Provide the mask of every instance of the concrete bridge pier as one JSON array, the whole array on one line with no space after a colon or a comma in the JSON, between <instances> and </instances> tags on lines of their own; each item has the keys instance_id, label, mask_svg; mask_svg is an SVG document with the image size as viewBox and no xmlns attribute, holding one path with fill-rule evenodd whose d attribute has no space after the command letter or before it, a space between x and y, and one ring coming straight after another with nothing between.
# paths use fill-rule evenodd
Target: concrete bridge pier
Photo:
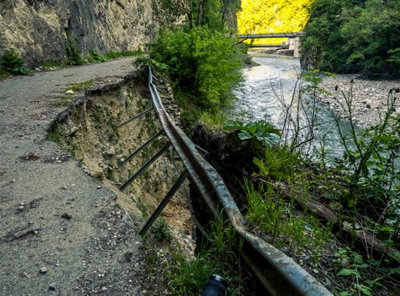
<instances>
[{"instance_id":1,"label":"concrete bridge pier","mask_svg":"<svg viewBox=\"0 0 400 296\"><path fill-rule=\"evenodd\" d=\"M294 50L294 56L295 58L299 58L301 57L300 50L300 38L298 37L294 38L290 38L289 41L289 50Z\"/></svg>"}]
</instances>

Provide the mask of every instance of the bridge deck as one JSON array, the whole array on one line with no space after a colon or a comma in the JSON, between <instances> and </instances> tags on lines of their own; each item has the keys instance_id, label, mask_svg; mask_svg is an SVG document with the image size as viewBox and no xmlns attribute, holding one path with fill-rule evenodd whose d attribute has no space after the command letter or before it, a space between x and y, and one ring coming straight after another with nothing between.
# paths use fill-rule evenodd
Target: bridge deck
<instances>
[{"instance_id":1,"label":"bridge deck","mask_svg":"<svg viewBox=\"0 0 400 296\"><path fill-rule=\"evenodd\" d=\"M305 33L303 32L284 32L280 33L276 33L256 34L243 34L237 35L237 38L242 39L254 39L273 38L294 38L298 37L305 36Z\"/></svg>"}]
</instances>

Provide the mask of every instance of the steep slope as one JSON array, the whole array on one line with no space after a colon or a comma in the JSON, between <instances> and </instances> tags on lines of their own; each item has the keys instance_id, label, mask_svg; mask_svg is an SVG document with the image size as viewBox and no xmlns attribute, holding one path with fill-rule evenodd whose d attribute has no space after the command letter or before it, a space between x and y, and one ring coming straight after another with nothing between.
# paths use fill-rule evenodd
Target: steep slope
<instances>
[{"instance_id":1,"label":"steep slope","mask_svg":"<svg viewBox=\"0 0 400 296\"><path fill-rule=\"evenodd\" d=\"M0 57L8 48L16 48L25 60L29 66L37 66L46 61L60 62L65 60L68 41L86 56L91 48L103 53L109 51L136 50L154 38L161 24L166 25L173 19L179 21L179 16L175 14L175 9L164 1L150 0L137 1L129 0L84 0L80 1L66 0L0 0Z\"/></svg>"}]
</instances>

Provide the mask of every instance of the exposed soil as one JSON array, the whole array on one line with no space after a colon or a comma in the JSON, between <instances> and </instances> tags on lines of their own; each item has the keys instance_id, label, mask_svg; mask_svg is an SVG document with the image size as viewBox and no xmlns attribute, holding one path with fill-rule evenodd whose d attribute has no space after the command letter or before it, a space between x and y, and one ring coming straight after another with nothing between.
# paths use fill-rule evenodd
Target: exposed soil
<instances>
[{"instance_id":1,"label":"exposed soil","mask_svg":"<svg viewBox=\"0 0 400 296\"><path fill-rule=\"evenodd\" d=\"M46 140L50 124L65 107L56 107L63 98L67 85L94 79L101 90L108 85L121 83L124 77L132 75L131 57L82 67L71 67L49 72L43 72L27 77L13 77L0 82L0 218L0 295L7 295L138 295L151 295L148 289L144 287L146 275L141 267L145 259L145 251L141 249L142 239L137 235L138 227L142 225L141 212L134 203L125 204L124 200L85 173L79 162L73 159L70 153L63 150L56 143ZM95 149L92 154L107 152ZM122 204L117 208L116 200ZM103 179L105 185L107 179Z\"/></svg>"}]
</instances>

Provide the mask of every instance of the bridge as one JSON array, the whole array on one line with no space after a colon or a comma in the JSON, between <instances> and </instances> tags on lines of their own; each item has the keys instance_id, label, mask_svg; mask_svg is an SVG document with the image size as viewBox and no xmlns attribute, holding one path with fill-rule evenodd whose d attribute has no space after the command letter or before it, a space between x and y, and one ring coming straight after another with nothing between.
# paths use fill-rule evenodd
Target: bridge
<instances>
[{"instance_id":1,"label":"bridge","mask_svg":"<svg viewBox=\"0 0 400 296\"><path fill-rule=\"evenodd\" d=\"M276 33L256 34L241 34L236 37L239 39L243 39L243 41L249 39L256 39L275 38L289 38L289 39L293 38L302 37L306 35L304 32L283 32L281 33Z\"/></svg>"},{"instance_id":2,"label":"bridge","mask_svg":"<svg viewBox=\"0 0 400 296\"><path fill-rule=\"evenodd\" d=\"M239 42L243 42L250 39L253 40L258 39L262 39L285 38L289 38L289 44L277 45L259 45L249 44L249 48L264 48L277 47L292 50L294 51L294 57L300 57L300 38L307 35L303 32L282 32L280 33L273 33L251 34L241 34L237 35Z\"/></svg>"}]
</instances>

